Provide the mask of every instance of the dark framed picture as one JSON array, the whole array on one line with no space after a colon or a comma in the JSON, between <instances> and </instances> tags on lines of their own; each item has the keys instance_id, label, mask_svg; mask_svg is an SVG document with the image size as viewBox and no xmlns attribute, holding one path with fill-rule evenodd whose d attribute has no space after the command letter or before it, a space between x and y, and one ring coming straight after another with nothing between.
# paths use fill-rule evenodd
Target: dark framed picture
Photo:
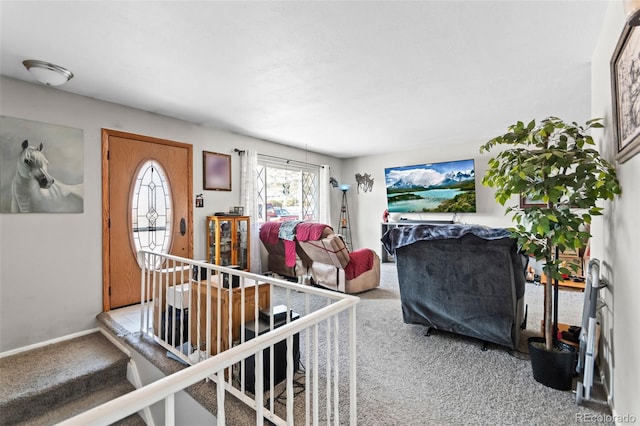
<instances>
[{"instance_id":1,"label":"dark framed picture","mask_svg":"<svg viewBox=\"0 0 640 426\"><path fill-rule=\"evenodd\" d=\"M231 155L203 151L203 186L205 190L231 191Z\"/></svg>"},{"instance_id":2,"label":"dark framed picture","mask_svg":"<svg viewBox=\"0 0 640 426\"><path fill-rule=\"evenodd\" d=\"M545 204L542 200L535 200L525 196L521 194L520 197L520 208L525 209L523 208L533 207L535 206L542 207L546 206L546 202Z\"/></svg>"},{"instance_id":3,"label":"dark framed picture","mask_svg":"<svg viewBox=\"0 0 640 426\"><path fill-rule=\"evenodd\" d=\"M612 98L614 140L616 144L616 159L621 163L628 160L640 151L640 30L634 26L625 25L611 60Z\"/></svg>"}]
</instances>

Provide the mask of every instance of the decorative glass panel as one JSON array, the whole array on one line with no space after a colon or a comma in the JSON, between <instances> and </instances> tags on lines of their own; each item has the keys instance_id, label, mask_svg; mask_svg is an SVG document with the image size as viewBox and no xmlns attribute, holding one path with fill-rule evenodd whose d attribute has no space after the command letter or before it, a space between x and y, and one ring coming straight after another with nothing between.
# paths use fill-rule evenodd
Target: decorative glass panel
<instances>
[{"instance_id":1,"label":"decorative glass panel","mask_svg":"<svg viewBox=\"0 0 640 426\"><path fill-rule=\"evenodd\" d=\"M158 162L153 160L148 160L139 169L135 182L131 202L132 226L132 237L136 251L147 250L164 254L168 253L171 245L172 201L169 187L164 170ZM146 265L156 268L161 265Z\"/></svg>"},{"instance_id":2,"label":"decorative glass panel","mask_svg":"<svg viewBox=\"0 0 640 426\"><path fill-rule=\"evenodd\" d=\"M237 220L236 225L237 229L236 230L237 235L236 238L236 264L242 269L247 269L248 265L248 230L247 221L241 220Z\"/></svg>"},{"instance_id":3,"label":"decorative glass panel","mask_svg":"<svg viewBox=\"0 0 640 426\"><path fill-rule=\"evenodd\" d=\"M257 209L258 222L266 222L266 208L265 210L266 202L266 167L262 165L258 165L256 169L257 182L256 182L258 210Z\"/></svg>"},{"instance_id":4,"label":"decorative glass panel","mask_svg":"<svg viewBox=\"0 0 640 426\"><path fill-rule=\"evenodd\" d=\"M318 167L306 165L302 166L294 164L287 160L279 161L270 158L260 157L256 176L258 212L258 222L297 220L316 221L318 213L318 202L319 174Z\"/></svg>"},{"instance_id":5,"label":"decorative glass panel","mask_svg":"<svg viewBox=\"0 0 640 426\"><path fill-rule=\"evenodd\" d=\"M318 189L318 183L319 177L318 173L303 171L302 176L302 191L303 196L302 203L302 216L303 220L311 220L309 221L317 220Z\"/></svg>"},{"instance_id":6,"label":"decorative glass panel","mask_svg":"<svg viewBox=\"0 0 640 426\"><path fill-rule=\"evenodd\" d=\"M220 228L219 233L220 238L219 241L219 265L224 266L228 266L232 264L232 250L233 246L232 233L232 222L225 220L218 223Z\"/></svg>"}]
</instances>

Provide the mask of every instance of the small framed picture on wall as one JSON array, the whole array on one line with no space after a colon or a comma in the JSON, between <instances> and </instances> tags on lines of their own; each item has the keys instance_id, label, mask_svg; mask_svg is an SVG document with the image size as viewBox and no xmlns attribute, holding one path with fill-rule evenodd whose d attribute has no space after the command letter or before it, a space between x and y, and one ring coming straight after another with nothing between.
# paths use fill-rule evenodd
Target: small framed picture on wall
<instances>
[{"instance_id":1,"label":"small framed picture on wall","mask_svg":"<svg viewBox=\"0 0 640 426\"><path fill-rule=\"evenodd\" d=\"M213 152L203 151L203 186L205 190L231 191L231 155L222 154Z\"/></svg>"}]
</instances>

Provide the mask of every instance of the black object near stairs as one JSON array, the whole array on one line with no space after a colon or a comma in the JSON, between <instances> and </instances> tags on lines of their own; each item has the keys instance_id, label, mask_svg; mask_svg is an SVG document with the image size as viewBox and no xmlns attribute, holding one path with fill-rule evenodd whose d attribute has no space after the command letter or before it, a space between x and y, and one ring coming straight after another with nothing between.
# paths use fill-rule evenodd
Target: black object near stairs
<instances>
[{"instance_id":1,"label":"black object near stairs","mask_svg":"<svg viewBox=\"0 0 640 426\"><path fill-rule=\"evenodd\" d=\"M52 425L134 390L133 386L126 378L129 357L114 345L100 332L89 334L0 359L0 425ZM137 413L117 423L121 425L145 425L144 421Z\"/></svg>"}]
</instances>

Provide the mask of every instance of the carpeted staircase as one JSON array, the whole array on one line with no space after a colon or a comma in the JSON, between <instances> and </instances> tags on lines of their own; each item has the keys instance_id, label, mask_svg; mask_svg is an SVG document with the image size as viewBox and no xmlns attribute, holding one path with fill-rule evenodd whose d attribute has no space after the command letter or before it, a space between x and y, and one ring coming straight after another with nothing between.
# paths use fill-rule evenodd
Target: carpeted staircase
<instances>
[{"instance_id":1,"label":"carpeted staircase","mask_svg":"<svg viewBox=\"0 0 640 426\"><path fill-rule=\"evenodd\" d=\"M98 331L90 334L0 359L0 425L52 425L135 389L126 378L129 357L114 345ZM144 425L145 423L139 415L135 414L117 423L123 425Z\"/></svg>"}]
</instances>

